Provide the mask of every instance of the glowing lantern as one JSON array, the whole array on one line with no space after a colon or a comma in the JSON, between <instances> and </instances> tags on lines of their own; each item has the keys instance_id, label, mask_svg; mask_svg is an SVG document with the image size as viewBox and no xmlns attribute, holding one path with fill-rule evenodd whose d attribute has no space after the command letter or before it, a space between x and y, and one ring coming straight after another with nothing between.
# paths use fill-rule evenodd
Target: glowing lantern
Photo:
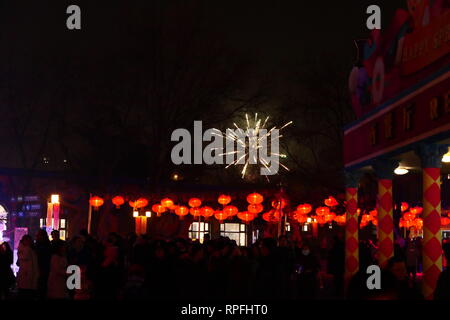
<instances>
[{"instance_id":1,"label":"glowing lantern","mask_svg":"<svg viewBox=\"0 0 450 320\"><path fill-rule=\"evenodd\" d=\"M260 204L250 204L248 207L248 212L249 212L256 215L257 214L263 211L264 209L264 207Z\"/></svg>"},{"instance_id":2,"label":"glowing lantern","mask_svg":"<svg viewBox=\"0 0 450 320\"><path fill-rule=\"evenodd\" d=\"M214 215L217 220L221 223L228 217L226 213L225 213L221 210L217 210L219 211L216 211Z\"/></svg>"},{"instance_id":3,"label":"glowing lantern","mask_svg":"<svg viewBox=\"0 0 450 320\"><path fill-rule=\"evenodd\" d=\"M121 196L116 196L112 198L112 202L116 207L117 209L121 208L119 207L125 203L125 202L124 198Z\"/></svg>"},{"instance_id":4,"label":"glowing lantern","mask_svg":"<svg viewBox=\"0 0 450 320\"><path fill-rule=\"evenodd\" d=\"M309 214L312 210L312 206L309 204L302 204L297 207L297 212L303 215Z\"/></svg>"},{"instance_id":5,"label":"glowing lantern","mask_svg":"<svg viewBox=\"0 0 450 320\"><path fill-rule=\"evenodd\" d=\"M330 222L333 221L336 216L336 214L332 212L330 213L325 215L324 218L326 222Z\"/></svg>"},{"instance_id":6,"label":"glowing lantern","mask_svg":"<svg viewBox=\"0 0 450 320\"><path fill-rule=\"evenodd\" d=\"M357 216L359 216L361 212L361 210L359 207L357 210Z\"/></svg>"},{"instance_id":7,"label":"glowing lantern","mask_svg":"<svg viewBox=\"0 0 450 320\"><path fill-rule=\"evenodd\" d=\"M401 205L401 212L405 212L404 211L408 210L409 206L408 203L404 202L402 202Z\"/></svg>"},{"instance_id":8,"label":"glowing lantern","mask_svg":"<svg viewBox=\"0 0 450 320\"><path fill-rule=\"evenodd\" d=\"M272 201L272 207L279 210L280 209L281 209L285 208L286 204L286 201L283 199L279 200L276 200Z\"/></svg>"},{"instance_id":9,"label":"glowing lantern","mask_svg":"<svg viewBox=\"0 0 450 320\"><path fill-rule=\"evenodd\" d=\"M441 220L441 225L445 226L449 224L450 224L450 219L447 217L442 217Z\"/></svg>"},{"instance_id":10,"label":"glowing lantern","mask_svg":"<svg viewBox=\"0 0 450 320\"><path fill-rule=\"evenodd\" d=\"M376 209L373 210L368 213L373 217L376 217L378 214Z\"/></svg>"},{"instance_id":11,"label":"glowing lantern","mask_svg":"<svg viewBox=\"0 0 450 320\"><path fill-rule=\"evenodd\" d=\"M371 221L374 226L378 226L378 219L374 219Z\"/></svg>"},{"instance_id":12,"label":"glowing lantern","mask_svg":"<svg viewBox=\"0 0 450 320\"><path fill-rule=\"evenodd\" d=\"M415 215L420 215L422 213L423 209L420 207L412 207L410 210L411 213Z\"/></svg>"},{"instance_id":13,"label":"glowing lantern","mask_svg":"<svg viewBox=\"0 0 450 320\"><path fill-rule=\"evenodd\" d=\"M97 209L104 204L104 200L101 198L97 196L95 196L90 198L89 202L92 207L94 207L95 210L99 210Z\"/></svg>"},{"instance_id":14,"label":"glowing lantern","mask_svg":"<svg viewBox=\"0 0 450 320\"><path fill-rule=\"evenodd\" d=\"M330 213L330 211L328 207L318 207L315 211L318 216L323 216Z\"/></svg>"},{"instance_id":15,"label":"glowing lantern","mask_svg":"<svg viewBox=\"0 0 450 320\"><path fill-rule=\"evenodd\" d=\"M253 204L255 205L260 204L262 203L264 199L263 196L257 193L252 193L247 196L247 201L249 204Z\"/></svg>"},{"instance_id":16,"label":"glowing lantern","mask_svg":"<svg viewBox=\"0 0 450 320\"><path fill-rule=\"evenodd\" d=\"M238 208L234 206L228 206L224 207L223 212L228 216L226 217L231 217L237 215L238 211Z\"/></svg>"},{"instance_id":17,"label":"glowing lantern","mask_svg":"<svg viewBox=\"0 0 450 320\"><path fill-rule=\"evenodd\" d=\"M204 207L200 209L201 215L206 218L208 218L214 215L214 210L212 208L208 207Z\"/></svg>"},{"instance_id":18,"label":"glowing lantern","mask_svg":"<svg viewBox=\"0 0 450 320\"><path fill-rule=\"evenodd\" d=\"M152 207L152 211L156 212L157 213L157 217L160 217L162 212L163 214L166 210L166 208L160 204L154 204Z\"/></svg>"},{"instance_id":19,"label":"glowing lantern","mask_svg":"<svg viewBox=\"0 0 450 320\"><path fill-rule=\"evenodd\" d=\"M179 206L174 204L169 207L167 208L170 210L175 211Z\"/></svg>"},{"instance_id":20,"label":"glowing lantern","mask_svg":"<svg viewBox=\"0 0 450 320\"><path fill-rule=\"evenodd\" d=\"M171 199L167 198L161 200L161 205L166 208L169 208L173 206L174 204L174 203Z\"/></svg>"},{"instance_id":21,"label":"glowing lantern","mask_svg":"<svg viewBox=\"0 0 450 320\"><path fill-rule=\"evenodd\" d=\"M231 197L228 195L220 195L218 198L218 203L224 205L222 206L228 205L231 201Z\"/></svg>"},{"instance_id":22,"label":"glowing lantern","mask_svg":"<svg viewBox=\"0 0 450 320\"><path fill-rule=\"evenodd\" d=\"M423 220L420 218L416 218L414 221L415 226L419 229L422 229L423 227Z\"/></svg>"},{"instance_id":23,"label":"glowing lantern","mask_svg":"<svg viewBox=\"0 0 450 320\"><path fill-rule=\"evenodd\" d=\"M200 199L196 198L191 198L188 203L191 208L196 208L201 206L202 202Z\"/></svg>"},{"instance_id":24,"label":"glowing lantern","mask_svg":"<svg viewBox=\"0 0 450 320\"><path fill-rule=\"evenodd\" d=\"M403 219L409 221L413 219L414 219L414 215L409 212L407 212L403 214Z\"/></svg>"},{"instance_id":25,"label":"glowing lantern","mask_svg":"<svg viewBox=\"0 0 450 320\"><path fill-rule=\"evenodd\" d=\"M239 219L240 219L246 223L248 223L253 220L254 220L256 215L247 211L243 212L241 212L237 215Z\"/></svg>"},{"instance_id":26,"label":"glowing lantern","mask_svg":"<svg viewBox=\"0 0 450 320\"><path fill-rule=\"evenodd\" d=\"M189 214L189 209L187 207L183 206L178 206L175 210L175 214L179 216L180 218L181 221L184 217L185 216Z\"/></svg>"},{"instance_id":27,"label":"glowing lantern","mask_svg":"<svg viewBox=\"0 0 450 320\"><path fill-rule=\"evenodd\" d=\"M334 220L335 220L335 222L339 225L344 225L346 222L346 216L344 215L338 215L340 216L336 216Z\"/></svg>"},{"instance_id":28,"label":"glowing lantern","mask_svg":"<svg viewBox=\"0 0 450 320\"><path fill-rule=\"evenodd\" d=\"M190 214L195 217L200 217L201 215L201 209L197 207L192 207L194 208L190 208Z\"/></svg>"},{"instance_id":29,"label":"glowing lantern","mask_svg":"<svg viewBox=\"0 0 450 320\"><path fill-rule=\"evenodd\" d=\"M317 224L318 222L321 226L322 225L326 223L324 216L317 216L316 218Z\"/></svg>"},{"instance_id":30,"label":"glowing lantern","mask_svg":"<svg viewBox=\"0 0 450 320\"><path fill-rule=\"evenodd\" d=\"M148 200L145 198L138 198L140 199L136 200L134 204L135 204L135 208L143 208L147 206L148 204Z\"/></svg>"},{"instance_id":31,"label":"glowing lantern","mask_svg":"<svg viewBox=\"0 0 450 320\"><path fill-rule=\"evenodd\" d=\"M305 223L307 221L307 217L304 215L297 215L296 220L300 223Z\"/></svg>"},{"instance_id":32,"label":"glowing lantern","mask_svg":"<svg viewBox=\"0 0 450 320\"><path fill-rule=\"evenodd\" d=\"M330 196L329 197L329 198L324 200L324 204L329 207L334 207L338 205L338 203L336 199L334 197Z\"/></svg>"},{"instance_id":33,"label":"glowing lantern","mask_svg":"<svg viewBox=\"0 0 450 320\"><path fill-rule=\"evenodd\" d=\"M276 221L273 216L271 212L267 212L262 215L262 219L269 223L271 223L276 222Z\"/></svg>"}]
</instances>

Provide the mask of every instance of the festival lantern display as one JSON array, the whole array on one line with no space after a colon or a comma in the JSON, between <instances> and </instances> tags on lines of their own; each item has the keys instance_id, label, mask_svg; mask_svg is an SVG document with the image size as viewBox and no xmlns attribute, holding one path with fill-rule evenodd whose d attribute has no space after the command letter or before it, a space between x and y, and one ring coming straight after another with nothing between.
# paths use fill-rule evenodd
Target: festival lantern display
<instances>
[{"instance_id":1,"label":"festival lantern display","mask_svg":"<svg viewBox=\"0 0 450 320\"><path fill-rule=\"evenodd\" d=\"M238 218L245 222L247 225L250 221L254 220L256 215L247 211L243 211L245 212L239 212L237 216L238 216Z\"/></svg>"},{"instance_id":2,"label":"festival lantern display","mask_svg":"<svg viewBox=\"0 0 450 320\"><path fill-rule=\"evenodd\" d=\"M116 207L117 209L121 208L119 207L125 203L125 199L121 196L116 196L112 198L112 202Z\"/></svg>"},{"instance_id":3,"label":"festival lantern display","mask_svg":"<svg viewBox=\"0 0 450 320\"><path fill-rule=\"evenodd\" d=\"M161 205L164 207L169 209L174 206L174 201L169 198L165 198L161 200Z\"/></svg>"},{"instance_id":4,"label":"festival lantern display","mask_svg":"<svg viewBox=\"0 0 450 320\"><path fill-rule=\"evenodd\" d=\"M223 210L219 210L215 211L214 217L221 223L223 223L224 220L227 219L228 216L227 215Z\"/></svg>"},{"instance_id":5,"label":"festival lantern display","mask_svg":"<svg viewBox=\"0 0 450 320\"><path fill-rule=\"evenodd\" d=\"M324 204L329 207L334 207L338 205L338 203L336 199L334 197L330 196L329 195L328 199L326 199L324 200Z\"/></svg>"},{"instance_id":6,"label":"festival lantern display","mask_svg":"<svg viewBox=\"0 0 450 320\"><path fill-rule=\"evenodd\" d=\"M181 221L182 220L183 220L185 216L189 214L189 208L188 208L185 206L178 206L175 210L175 214L179 216Z\"/></svg>"},{"instance_id":7,"label":"festival lantern display","mask_svg":"<svg viewBox=\"0 0 450 320\"><path fill-rule=\"evenodd\" d=\"M192 198L188 201L188 205L192 208L197 208L201 206L202 202L200 199L196 198Z\"/></svg>"},{"instance_id":8,"label":"festival lantern display","mask_svg":"<svg viewBox=\"0 0 450 320\"><path fill-rule=\"evenodd\" d=\"M264 200L263 196L261 194L257 193L252 193L247 196L247 202L254 205L261 204Z\"/></svg>"},{"instance_id":9,"label":"festival lantern display","mask_svg":"<svg viewBox=\"0 0 450 320\"><path fill-rule=\"evenodd\" d=\"M250 204L247 208L249 212L255 215L256 215L260 213L264 210L264 207L260 204Z\"/></svg>"},{"instance_id":10,"label":"festival lantern display","mask_svg":"<svg viewBox=\"0 0 450 320\"><path fill-rule=\"evenodd\" d=\"M223 194L218 197L218 203L224 206L228 205L231 201L231 197L229 195L225 195Z\"/></svg>"},{"instance_id":11,"label":"festival lantern display","mask_svg":"<svg viewBox=\"0 0 450 320\"><path fill-rule=\"evenodd\" d=\"M302 205L297 206L297 210L296 210L299 214L304 215L305 215L309 214L312 210L312 206L309 204L300 204Z\"/></svg>"},{"instance_id":12,"label":"festival lantern display","mask_svg":"<svg viewBox=\"0 0 450 320\"><path fill-rule=\"evenodd\" d=\"M205 217L206 218L212 217L214 215L215 211L210 207L204 206L206 207L201 208L200 211L201 216Z\"/></svg>"},{"instance_id":13,"label":"festival lantern display","mask_svg":"<svg viewBox=\"0 0 450 320\"><path fill-rule=\"evenodd\" d=\"M162 213L166 212L167 209L163 206L160 204L154 204L152 207L152 211L156 212L157 213L157 217L160 217Z\"/></svg>"},{"instance_id":14,"label":"festival lantern display","mask_svg":"<svg viewBox=\"0 0 450 320\"><path fill-rule=\"evenodd\" d=\"M89 201L90 205L95 209L93 210L98 210L98 208L104 204L104 200L101 198L97 196L92 196Z\"/></svg>"}]
</instances>

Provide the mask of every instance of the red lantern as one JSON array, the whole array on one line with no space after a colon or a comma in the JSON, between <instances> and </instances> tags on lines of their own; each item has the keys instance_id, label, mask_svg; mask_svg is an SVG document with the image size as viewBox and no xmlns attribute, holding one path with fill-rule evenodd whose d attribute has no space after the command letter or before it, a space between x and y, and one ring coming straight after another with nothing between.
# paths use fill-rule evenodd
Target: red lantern
<instances>
[{"instance_id":1,"label":"red lantern","mask_svg":"<svg viewBox=\"0 0 450 320\"><path fill-rule=\"evenodd\" d=\"M220 195L218 198L218 203L224 205L222 206L228 205L231 201L231 197L228 195Z\"/></svg>"},{"instance_id":2,"label":"red lantern","mask_svg":"<svg viewBox=\"0 0 450 320\"><path fill-rule=\"evenodd\" d=\"M187 207L183 206L178 206L175 210L175 214L179 216L180 218L181 221L184 217L185 216L189 214L189 209Z\"/></svg>"},{"instance_id":3,"label":"red lantern","mask_svg":"<svg viewBox=\"0 0 450 320\"><path fill-rule=\"evenodd\" d=\"M446 226L446 225L450 224L450 219L447 217L442 217L441 220L441 224L442 226Z\"/></svg>"},{"instance_id":4,"label":"red lantern","mask_svg":"<svg viewBox=\"0 0 450 320\"><path fill-rule=\"evenodd\" d=\"M335 220L335 222L339 225L344 225L346 222L346 216L344 215L338 215L340 216L336 216L334 220Z\"/></svg>"},{"instance_id":5,"label":"red lantern","mask_svg":"<svg viewBox=\"0 0 450 320\"><path fill-rule=\"evenodd\" d=\"M214 210L212 208L208 207L204 207L200 209L201 215L206 218L208 218L214 215Z\"/></svg>"},{"instance_id":6,"label":"red lantern","mask_svg":"<svg viewBox=\"0 0 450 320\"><path fill-rule=\"evenodd\" d=\"M321 225L325 224L326 222L324 217L322 216L317 216L316 219L317 223L319 223Z\"/></svg>"},{"instance_id":7,"label":"red lantern","mask_svg":"<svg viewBox=\"0 0 450 320\"><path fill-rule=\"evenodd\" d=\"M302 204L297 207L297 212L302 215L306 215L310 213L312 210L312 206L309 204Z\"/></svg>"},{"instance_id":8,"label":"red lantern","mask_svg":"<svg viewBox=\"0 0 450 320\"><path fill-rule=\"evenodd\" d=\"M253 214L247 211L243 212L238 213L237 217L246 223L250 223L249 222L255 219L255 214Z\"/></svg>"},{"instance_id":9,"label":"red lantern","mask_svg":"<svg viewBox=\"0 0 450 320\"><path fill-rule=\"evenodd\" d=\"M330 222L333 221L336 216L336 214L332 212L330 213L325 215L324 217L326 222Z\"/></svg>"},{"instance_id":10,"label":"red lantern","mask_svg":"<svg viewBox=\"0 0 450 320\"><path fill-rule=\"evenodd\" d=\"M217 210L219 211L216 211L214 215L217 220L221 223L228 217L226 213L221 210Z\"/></svg>"},{"instance_id":11,"label":"red lantern","mask_svg":"<svg viewBox=\"0 0 450 320\"><path fill-rule=\"evenodd\" d=\"M94 210L98 210L98 208L104 204L104 200L101 198L97 196L95 196L90 198L89 202L92 207L94 207Z\"/></svg>"},{"instance_id":12,"label":"red lantern","mask_svg":"<svg viewBox=\"0 0 450 320\"><path fill-rule=\"evenodd\" d=\"M148 200L145 198L138 198L140 199L136 200L134 204L135 204L135 208L143 208L147 206L148 204Z\"/></svg>"},{"instance_id":13,"label":"red lantern","mask_svg":"<svg viewBox=\"0 0 450 320\"><path fill-rule=\"evenodd\" d=\"M171 208L174 204L174 203L171 199L167 198L165 198L161 200L161 205L165 207L166 208Z\"/></svg>"},{"instance_id":14,"label":"red lantern","mask_svg":"<svg viewBox=\"0 0 450 320\"><path fill-rule=\"evenodd\" d=\"M270 210L272 211L267 212L262 215L263 220L264 220L269 223L275 223L279 221L279 220L274 214L274 210Z\"/></svg>"},{"instance_id":15,"label":"red lantern","mask_svg":"<svg viewBox=\"0 0 450 320\"><path fill-rule=\"evenodd\" d=\"M315 212L319 216L323 216L330 213L330 211L328 207L318 207Z\"/></svg>"},{"instance_id":16,"label":"red lantern","mask_svg":"<svg viewBox=\"0 0 450 320\"><path fill-rule=\"evenodd\" d=\"M192 207L190 210L190 214L195 217L197 217L201 216L201 209L197 207Z\"/></svg>"},{"instance_id":17,"label":"red lantern","mask_svg":"<svg viewBox=\"0 0 450 320\"><path fill-rule=\"evenodd\" d=\"M191 208L196 208L201 206L202 202L200 199L196 198L191 198L188 203Z\"/></svg>"},{"instance_id":18,"label":"red lantern","mask_svg":"<svg viewBox=\"0 0 450 320\"><path fill-rule=\"evenodd\" d=\"M157 213L157 217L160 217L162 212L163 214L166 210L166 208L160 204L154 204L152 207L152 211L156 212Z\"/></svg>"},{"instance_id":19,"label":"red lantern","mask_svg":"<svg viewBox=\"0 0 450 320\"><path fill-rule=\"evenodd\" d=\"M333 207L338 205L338 203L336 199L334 197L330 196L329 197L329 198L324 200L325 205L329 207Z\"/></svg>"},{"instance_id":20,"label":"red lantern","mask_svg":"<svg viewBox=\"0 0 450 320\"><path fill-rule=\"evenodd\" d=\"M410 221L414 219L414 215L409 212L407 212L403 214L403 219L407 221Z\"/></svg>"},{"instance_id":21,"label":"red lantern","mask_svg":"<svg viewBox=\"0 0 450 320\"><path fill-rule=\"evenodd\" d=\"M249 212L256 215L257 214L263 211L264 209L264 207L260 204L250 204L248 207L248 212Z\"/></svg>"},{"instance_id":22,"label":"red lantern","mask_svg":"<svg viewBox=\"0 0 450 320\"><path fill-rule=\"evenodd\" d=\"M286 201L283 199L279 200L276 200L272 201L272 207L278 210L281 209L285 208L286 204Z\"/></svg>"},{"instance_id":23,"label":"red lantern","mask_svg":"<svg viewBox=\"0 0 450 320\"><path fill-rule=\"evenodd\" d=\"M307 217L304 215L297 215L297 219L296 220L300 223L305 223L307 221Z\"/></svg>"},{"instance_id":24,"label":"red lantern","mask_svg":"<svg viewBox=\"0 0 450 320\"><path fill-rule=\"evenodd\" d=\"M369 212L369 213L372 217L376 217L378 214L377 210L375 209Z\"/></svg>"},{"instance_id":25,"label":"red lantern","mask_svg":"<svg viewBox=\"0 0 450 320\"><path fill-rule=\"evenodd\" d=\"M411 213L415 215L420 215L422 213L423 209L420 207L412 207L410 210Z\"/></svg>"},{"instance_id":26,"label":"red lantern","mask_svg":"<svg viewBox=\"0 0 450 320\"><path fill-rule=\"evenodd\" d=\"M226 217L231 217L237 215L238 211L238 208L234 206L228 206L224 207L223 212L228 216Z\"/></svg>"},{"instance_id":27,"label":"red lantern","mask_svg":"<svg viewBox=\"0 0 450 320\"><path fill-rule=\"evenodd\" d=\"M423 220L421 218L417 218L413 221L415 222L415 226L419 229L422 229L423 227Z\"/></svg>"},{"instance_id":28,"label":"red lantern","mask_svg":"<svg viewBox=\"0 0 450 320\"><path fill-rule=\"evenodd\" d=\"M408 203L404 202L402 202L401 205L401 212L405 212L404 211L408 210L409 206Z\"/></svg>"},{"instance_id":29,"label":"red lantern","mask_svg":"<svg viewBox=\"0 0 450 320\"><path fill-rule=\"evenodd\" d=\"M116 207L117 209L121 208L119 207L125 203L125 202L124 198L121 196L116 196L112 198L112 202Z\"/></svg>"},{"instance_id":30,"label":"red lantern","mask_svg":"<svg viewBox=\"0 0 450 320\"><path fill-rule=\"evenodd\" d=\"M254 204L254 205L262 203L264 199L262 195L258 193L252 193L247 196L247 202L250 204Z\"/></svg>"}]
</instances>

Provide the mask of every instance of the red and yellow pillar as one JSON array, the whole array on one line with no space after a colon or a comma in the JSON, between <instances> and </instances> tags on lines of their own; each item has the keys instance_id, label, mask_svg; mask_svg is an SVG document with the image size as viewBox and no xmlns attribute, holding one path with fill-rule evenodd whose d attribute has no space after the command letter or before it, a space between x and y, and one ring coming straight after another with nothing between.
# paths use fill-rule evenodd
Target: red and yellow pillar
<instances>
[{"instance_id":1,"label":"red and yellow pillar","mask_svg":"<svg viewBox=\"0 0 450 320\"><path fill-rule=\"evenodd\" d=\"M394 230L393 207L393 198L392 183L395 169L398 165L398 161L392 160L380 160L373 165L378 181L377 207L378 215L378 263L380 267L385 268L390 258L392 258L394 254Z\"/></svg>"},{"instance_id":2,"label":"red and yellow pillar","mask_svg":"<svg viewBox=\"0 0 450 320\"><path fill-rule=\"evenodd\" d=\"M347 285L348 282L354 274L358 272L359 268L359 237L358 216L357 212L358 204L358 188L360 173L352 172L346 172L346 217L345 240L345 281Z\"/></svg>"},{"instance_id":3,"label":"red and yellow pillar","mask_svg":"<svg viewBox=\"0 0 450 320\"><path fill-rule=\"evenodd\" d=\"M423 176L423 210L422 214L423 222L423 235L422 246L423 268L422 291L425 299L432 299L436 284L442 269L442 254L441 217L441 177L442 157L448 149L444 146L433 144L419 146L418 154L422 160Z\"/></svg>"}]
</instances>

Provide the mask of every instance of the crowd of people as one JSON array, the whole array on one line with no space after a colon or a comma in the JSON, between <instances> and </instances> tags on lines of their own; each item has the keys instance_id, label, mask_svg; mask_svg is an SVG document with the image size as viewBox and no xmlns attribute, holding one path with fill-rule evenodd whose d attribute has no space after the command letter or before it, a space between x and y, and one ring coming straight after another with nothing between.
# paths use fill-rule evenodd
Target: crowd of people
<instances>
[{"instance_id":1,"label":"crowd of people","mask_svg":"<svg viewBox=\"0 0 450 320\"><path fill-rule=\"evenodd\" d=\"M382 273L382 290L368 290L366 267L376 263L376 245L370 241L360 241L360 271L345 285L344 273L345 263L345 247L342 236L337 235L320 243L312 238L294 241L283 235L278 240L270 238L261 239L247 247L238 246L235 241L222 237L211 240L206 234L203 243L186 239L177 239L170 241L156 240L149 237L129 234L126 238L112 232L103 243L95 239L84 230L67 242L60 239L59 231L52 231L50 240L45 230L40 230L34 239L26 234L19 243L17 264L19 269L16 277L12 271L13 254L7 242L0 245L0 299L37 300L43 299L104 300L172 299L209 300L232 299L399 299L422 299L416 278L419 257L418 241L408 240L403 246L397 245L394 256ZM450 294L449 270L442 272L435 295L437 299L447 299ZM79 266L81 287L69 290L66 283L68 275L66 271L69 265ZM449 244L444 244L445 254L449 257Z\"/></svg>"}]
</instances>

